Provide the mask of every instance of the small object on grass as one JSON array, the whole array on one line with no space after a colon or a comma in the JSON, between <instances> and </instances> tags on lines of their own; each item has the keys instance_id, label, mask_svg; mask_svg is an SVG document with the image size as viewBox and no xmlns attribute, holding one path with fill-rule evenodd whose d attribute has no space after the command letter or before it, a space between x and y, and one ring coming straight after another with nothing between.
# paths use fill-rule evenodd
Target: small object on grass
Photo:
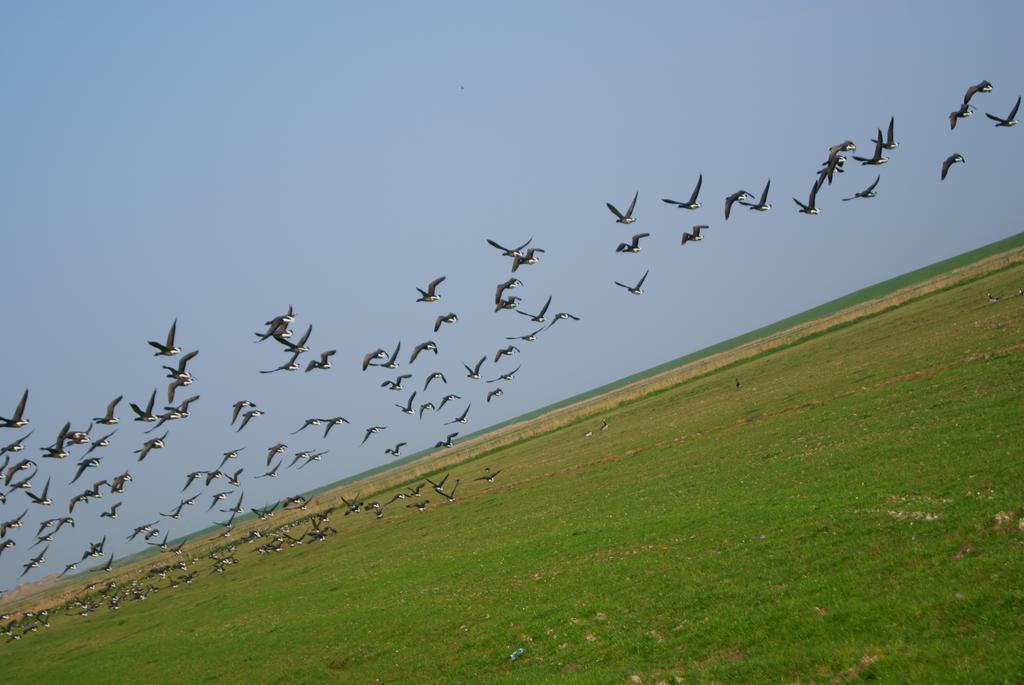
<instances>
[{"instance_id":1,"label":"small object on grass","mask_svg":"<svg viewBox=\"0 0 1024 685\"><path fill-rule=\"evenodd\" d=\"M525 652L524 648L518 647L510 656L510 661L514 661Z\"/></svg>"}]
</instances>

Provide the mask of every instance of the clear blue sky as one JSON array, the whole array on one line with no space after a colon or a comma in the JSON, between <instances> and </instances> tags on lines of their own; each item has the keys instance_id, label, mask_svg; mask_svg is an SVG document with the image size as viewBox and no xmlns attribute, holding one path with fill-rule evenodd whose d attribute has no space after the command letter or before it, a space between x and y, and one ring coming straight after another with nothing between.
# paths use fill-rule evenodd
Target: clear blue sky
<instances>
[{"instance_id":1,"label":"clear blue sky","mask_svg":"<svg viewBox=\"0 0 1024 685\"><path fill-rule=\"evenodd\" d=\"M35 580L64 566L105 533L118 555L141 548L123 541L129 530L177 504L186 472L216 467L221 452L242 446L246 504L263 504L380 464L384 448L402 440L411 452L444 437L442 424L472 400L468 432L714 343L855 289L1020 231L1018 171L1024 128L995 130L982 112L1007 113L1023 88L1018 37L1024 11L1018 3L769 3L459 3L391 3L366 7L343 3L176 3L172 5L125 3L8 3L0 8L0 196L2 316L7 325L0 348L0 415L9 415L24 387L32 389L27 414L35 431L24 454L37 458L66 419L79 429L120 393L122 426L99 469L69 488L81 447L65 462L42 461L37 488L52 474L53 508L34 507L0 562L0 589L16 584L40 519L62 515L78 487L129 469L134 475L117 522L97 519L112 496L75 508L76 529L60 532ZM484 365L484 378L524 365L502 398L485 404L486 385L466 380L461 367L533 328L524 316L492 312L494 285L509 277L509 262L484 243L486 236L513 244L531 237L546 250L541 265L522 269L524 308L533 312L553 293L551 313L570 310L584 321L561 323L513 359ZM145 439L126 406L167 383L145 340L161 338L176 316L181 346L198 350L193 418L171 425L167 448L137 465L133 453ZM411 387L421 388L426 372L442 370L463 400L420 422L392 407L408 396L377 387L391 372L358 370L363 353L402 340L404 351L433 338L442 352L416 361ZM892 115L899 141L872 201L839 202L874 180L876 168L855 166L819 195L820 217L799 216L790 197L805 199L828 146L851 137L870 156L870 138ZM336 368L323 374L257 374L286 361L273 342L252 345L252 331L292 303L299 333L312 321L314 352L337 347ZM266 447L280 441L298 449L331 449L324 462L261 481ZM738 206L728 224L722 218L723 197L741 188L758 193L770 176L772 211L760 215ZM946 118L970 83L992 80L994 93L976 96L979 113L950 132ZM254 399L268 414L237 437L227 425L232 401ZM352 420L324 441L310 431L290 436L306 417L339 415ZM219 480L169 532L175 537L211 523L206 508ZM699 173L704 173L701 211L674 210L657 198L688 195ZM603 203L626 205L636 189L640 194L634 227L616 225ZM415 287L446 273L439 303L417 305ZM614 254L614 245L638 231L652 232L639 255ZM703 243L679 248L680 233L696 222L712 225ZM0 521L19 515L29 500L16 491L0 509ZM645 295L634 299L611 282L634 282L649 267ZM939 164L955 151L968 159L940 185ZM457 311L460 323L433 334L435 315ZM377 422L390 427L359 448L364 428ZM0 430L3 445L25 431ZM436 383L425 396L436 403L443 393Z\"/></svg>"}]
</instances>

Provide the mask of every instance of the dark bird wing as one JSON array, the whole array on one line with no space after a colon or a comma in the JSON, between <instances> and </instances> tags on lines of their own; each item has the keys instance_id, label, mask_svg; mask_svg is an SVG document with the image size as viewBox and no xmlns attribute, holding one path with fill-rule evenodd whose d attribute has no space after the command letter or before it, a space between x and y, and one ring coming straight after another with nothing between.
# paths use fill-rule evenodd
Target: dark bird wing
<instances>
[{"instance_id":1,"label":"dark bird wing","mask_svg":"<svg viewBox=\"0 0 1024 685\"><path fill-rule=\"evenodd\" d=\"M606 203L607 208L620 220L625 219L625 217L615 206L610 203Z\"/></svg>"}]
</instances>

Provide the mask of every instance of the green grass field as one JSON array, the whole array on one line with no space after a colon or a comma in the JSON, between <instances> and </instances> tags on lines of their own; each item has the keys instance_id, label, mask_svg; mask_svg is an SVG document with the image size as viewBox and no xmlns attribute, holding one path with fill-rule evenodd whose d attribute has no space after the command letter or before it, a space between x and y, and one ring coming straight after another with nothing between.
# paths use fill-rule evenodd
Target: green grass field
<instances>
[{"instance_id":1,"label":"green grass field","mask_svg":"<svg viewBox=\"0 0 1024 685\"><path fill-rule=\"evenodd\" d=\"M240 543L238 564L219 577L205 569L194 585L163 591L114 613L104 609L86 618L55 616L51 628L0 648L3 682L260 683L556 682L581 683L839 683L863 680L922 683L1024 683L1024 297L1009 296L1024 285L1024 265L1017 264L708 374L633 398L595 416L557 422L532 437L492 449L476 449L450 472L462 481L455 504L433 501L426 514L393 505L379 522L370 514L331 517L339 535L262 557ZM486 467L503 470L493 485L472 480ZM583 437L607 418L610 430ZM986 291L1008 296L989 305Z\"/></svg>"}]
</instances>

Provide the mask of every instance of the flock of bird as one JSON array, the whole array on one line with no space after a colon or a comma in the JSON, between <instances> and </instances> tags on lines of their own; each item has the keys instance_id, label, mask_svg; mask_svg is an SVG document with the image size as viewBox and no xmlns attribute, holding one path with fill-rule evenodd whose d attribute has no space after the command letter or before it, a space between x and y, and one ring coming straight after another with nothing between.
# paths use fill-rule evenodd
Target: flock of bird
<instances>
[{"instance_id":1,"label":"flock of bird","mask_svg":"<svg viewBox=\"0 0 1024 685\"><path fill-rule=\"evenodd\" d=\"M67 575L89 559L107 559L89 570L110 573L115 557L106 551L107 537L83 542L81 552L53 567L46 558L50 542L76 528L74 515L92 514L113 524L134 476L122 462L109 471L103 461L122 423L118 414L124 396L116 397L80 431L66 421L49 444L38 447L42 460L65 461L80 449L73 466L53 465L40 489L40 462L22 455L33 429L1 448L0 564L20 563L23 577L40 568ZM539 264L544 251L530 239L514 248L487 238L486 243L509 261L511 276L496 285L493 313L514 312L513 320L531 324L529 333L506 336L496 351L461 364L467 381L454 393L445 369L436 368L444 346L444 330L459 324L457 313L438 311L429 334L439 339L419 339L406 358L399 340L390 351L381 346L360 356L362 373L377 374L381 391L410 394L393 403L400 414L441 424L436 449L452 448L460 434L446 427L467 424L473 404L469 396L472 391L487 404L501 397L523 367L505 360L522 352L512 341L532 344L562 321L579 322L582 318L565 310L549 315L553 294L533 314L522 309L520 270ZM141 600L157 589L154 578L169 578L171 588L189 584L197 578L196 559L185 560L185 539L171 547L168 523L180 520L186 507L202 506L230 540L238 516L249 513L266 522L278 508L309 510L313 501L297 494L261 507L245 507L244 472L252 479L276 478L282 469L303 469L326 458L331 449L303 449L290 453L286 441L278 441L244 466L228 466L240 459L245 446L224 451L208 468L183 473L184 488L169 497L157 520L132 522L126 541L138 541L175 557L174 563L151 565L145 577L126 584L88 582L82 593L59 608L84 617L104 604L114 611L126 600ZM175 403L179 393L198 382L188 367L200 352L179 346L176 318L163 340L147 341L155 357L169 362L159 365L167 386L158 410L156 388L144 403L128 403L133 422L148 427L132 444L136 470L171 442L171 427L186 421L201 398L197 393ZM254 335L254 344L275 344L285 363L255 370L261 374L330 372L338 349L326 349L313 353L311 323L297 339L291 326L298 320L291 305L286 312L270 317ZM301 516L275 529L253 529L245 538L259 553L276 552L302 543L322 541L337 531L328 524L335 506ZM432 501L421 496L421 489L429 484L441 502L454 503L459 478L446 490L448 476L394 493L387 501L341 500L345 516L371 510L378 520L396 503L416 512L426 512ZM806 204L793 197L800 213L819 216L818 193L846 170L847 154L857 149L850 139L831 147L817 171ZM67 499L67 510L35 522L35 534L15 539L14 532L28 524L30 513L61 507L50 494L54 478L66 478L70 487L89 473L107 474ZM306 418L288 435L325 442L335 429L350 423L344 416L327 414ZM226 431L240 437L247 427L267 414L252 399L241 399L225 409ZM724 221L728 221L737 204L759 213L771 211L769 178L759 196L741 189L724 199ZM10 642L49 624L50 611L24 612L3 630ZM863 166L880 166L890 161L882 152L897 149L892 117L885 133L878 127L871 157L852 156ZM29 391L25 389L9 417L0 416L0 431L27 428ZM950 114L951 127L973 113L972 97L994 90L991 83L984 81L968 89L958 110ZM446 277L442 274L417 290L416 302L429 307L443 300ZM238 563L235 543L225 543L209 554L212 574ZM390 419L359 429L360 445L379 444L381 434L402 432ZM701 173L688 200L662 199L676 209L699 210L703 178ZM645 231L615 245L615 253L638 254L651 234ZM637 191L625 212L607 202L617 224L636 224ZM634 282L612 281L632 295L642 296L649 269ZM709 225L700 223L682 234L681 244L702 241ZM1019 96L1007 118L986 114L999 127L1013 127L1020 102ZM875 198L880 175L867 187L842 201ZM952 166L966 160L957 152L942 162L940 180L945 180ZM382 450L388 457L400 457L408 441L398 439ZM98 511L88 505L106 495L118 498L109 508ZM491 484L501 471L488 470L474 480ZM411 372L390 374L419 362L419 379ZM25 558L15 561L12 548L24 546ZM310 527L296 537L292 533L305 524ZM497 367L485 378L484 364ZM596 432L608 429L606 421Z\"/></svg>"}]
</instances>

